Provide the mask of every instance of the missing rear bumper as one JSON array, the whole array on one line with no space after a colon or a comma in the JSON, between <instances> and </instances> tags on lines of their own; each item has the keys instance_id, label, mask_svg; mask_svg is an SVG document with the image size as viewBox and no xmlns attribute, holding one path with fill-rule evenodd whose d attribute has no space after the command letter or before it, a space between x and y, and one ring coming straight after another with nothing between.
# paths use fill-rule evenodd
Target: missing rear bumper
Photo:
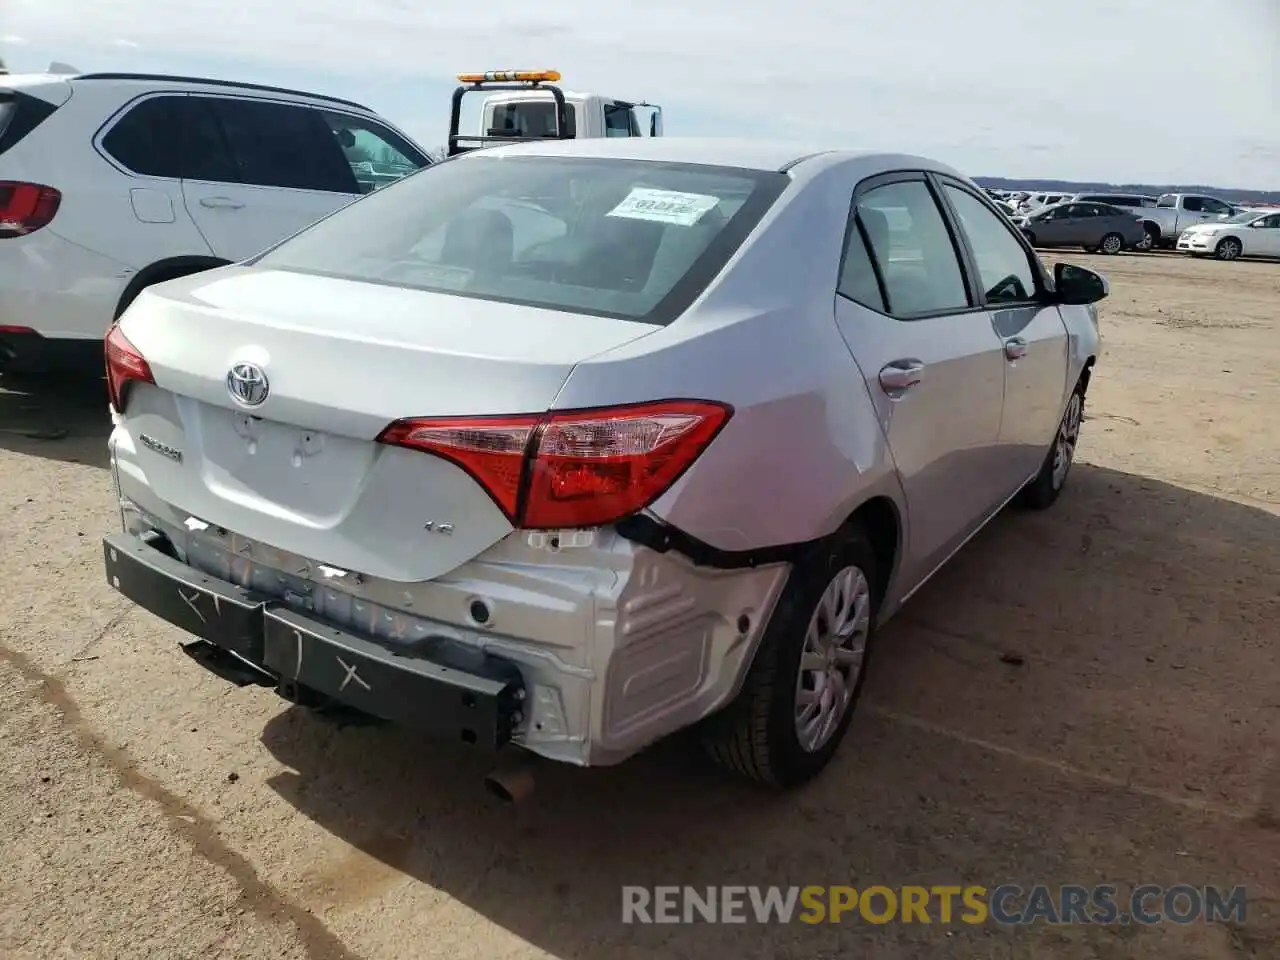
<instances>
[{"instance_id":1,"label":"missing rear bumper","mask_svg":"<svg viewBox=\"0 0 1280 960\"><path fill-rule=\"evenodd\" d=\"M103 538L107 581L129 599L216 649L183 648L204 667L236 685L274 685L284 693L301 690L385 720L494 751L509 742L519 721L524 692L519 672L512 664L482 652L455 648L445 637L401 649L333 627L289 608L280 602L194 570L163 551L164 542L121 533Z\"/></svg>"}]
</instances>

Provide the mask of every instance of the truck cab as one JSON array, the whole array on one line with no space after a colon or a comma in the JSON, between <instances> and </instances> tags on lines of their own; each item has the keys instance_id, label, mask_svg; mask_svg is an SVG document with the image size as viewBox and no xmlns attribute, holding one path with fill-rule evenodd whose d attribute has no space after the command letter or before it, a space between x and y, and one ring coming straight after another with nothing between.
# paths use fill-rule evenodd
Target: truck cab
<instances>
[{"instance_id":1,"label":"truck cab","mask_svg":"<svg viewBox=\"0 0 1280 960\"><path fill-rule=\"evenodd\" d=\"M528 139L564 139L610 137L654 137L662 135L662 107L645 102L624 100L596 94L566 91L555 85L560 78L558 71L490 71L485 73L457 75L460 85L454 92L448 151L451 155L488 145L516 142ZM461 132L461 100L467 93L486 92L479 133L471 134Z\"/></svg>"},{"instance_id":2,"label":"truck cab","mask_svg":"<svg viewBox=\"0 0 1280 960\"><path fill-rule=\"evenodd\" d=\"M1173 247L1184 230L1195 225L1222 220L1238 212L1238 207L1220 198L1198 194L1168 193L1159 196L1154 207L1143 209L1140 214L1152 246Z\"/></svg>"}]
</instances>

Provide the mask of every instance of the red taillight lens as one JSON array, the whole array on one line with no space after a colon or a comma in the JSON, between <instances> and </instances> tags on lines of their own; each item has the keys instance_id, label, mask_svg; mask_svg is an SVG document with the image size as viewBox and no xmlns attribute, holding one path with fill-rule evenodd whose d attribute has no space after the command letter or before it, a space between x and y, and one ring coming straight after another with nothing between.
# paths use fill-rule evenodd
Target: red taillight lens
<instances>
[{"instance_id":1,"label":"red taillight lens","mask_svg":"<svg viewBox=\"0 0 1280 960\"><path fill-rule=\"evenodd\" d=\"M541 431L536 455L532 460L523 527L534 528L588 527L606 524L638 511L660 496L699 456L728 419L729 409L718 404L671 401L609 411L552 414Z\"/></svg>"},{"instance_id":2,"label":"red taillight lens","mask_svg":"<svg viewBox=\"0 0 1280 960\"><path fill-rule=\"evenodd\" d=\"M127 386L131 382L155 383L149 364L125 336L118 325L113 325L104 340L108 395L111 404L118 412L123 412Z\"/></svg>"},{"instance_id":3,"label":"red taillight lens","mask_svg":"<svg viewBox=\"0 0 1280 960\"><path fill-rule=\"evenodd\" d=\"M545 417L543 417L414 419L397 421L386 428L378 438L379 442L412 448L448 459L467 471L481 484L507 516L514 521L516 517L524 463L531 439Z\"/></svg>"},{"instance_id":4,"label":"red taillight lens","mask_svg":"<svg viewBox=\"0 0 1280 960\"><path fill-rule=\"evenodd\" d=\"M636 512L654 501L695 461L731 416L731 408L713 402L674 400L628 406L514 417L405 420L391 424L378 439L382 442L408 447L447 458L469 472L485 488L514 525L528 530L602 526Z\"/></svg>"},{"instance_id":5,"label":"red taillight lens","mask_svg":"<svg viewBox=\"0 0 1280 960\"><path fill-rule=\"evenodd\" d=\"M0 181L0 238L13 238L27 235L47 225L54 217L60 205L61 195L57 189L39 184L8 181Z\"/></svg>"}]
</instances>

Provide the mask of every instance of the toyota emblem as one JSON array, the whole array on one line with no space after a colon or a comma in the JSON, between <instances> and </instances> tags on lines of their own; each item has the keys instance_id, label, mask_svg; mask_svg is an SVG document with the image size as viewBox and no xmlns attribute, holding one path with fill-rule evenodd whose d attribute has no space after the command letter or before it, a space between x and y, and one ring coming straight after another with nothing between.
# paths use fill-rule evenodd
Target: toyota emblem
<instances>
[{"instance_id":1,"label":"toyota emblem","mask_svg":"<svg viewBox=\"0 0 1280 960\"><path fill-rule=\"evenodd\" d=\"M267 399L270 389L269 382L264 371L258 365L248 362L240 362L233 365L226 375L227 388L235 403L245 407L258 407Z\"/></svg>"}]
</instances>

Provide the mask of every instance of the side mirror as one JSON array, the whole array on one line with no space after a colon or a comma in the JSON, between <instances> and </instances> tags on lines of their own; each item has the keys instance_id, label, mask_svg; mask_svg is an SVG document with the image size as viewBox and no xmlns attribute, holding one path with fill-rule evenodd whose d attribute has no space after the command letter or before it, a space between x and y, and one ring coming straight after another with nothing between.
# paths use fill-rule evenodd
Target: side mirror
<instances>
[{"instance_id":1,"label":"side mirror","mask_svg":"<svg viewBox=\"0 0 1280 960\"><path fill-rule=\"evenodd\" d=\"M1086 305L1096 303L1109 296L1109 284L1105 277L1091 270L1077 265L1059 262L1054 265L1054 282L1057 302L1066 305Z\"/></svg>"}]
</instances>

